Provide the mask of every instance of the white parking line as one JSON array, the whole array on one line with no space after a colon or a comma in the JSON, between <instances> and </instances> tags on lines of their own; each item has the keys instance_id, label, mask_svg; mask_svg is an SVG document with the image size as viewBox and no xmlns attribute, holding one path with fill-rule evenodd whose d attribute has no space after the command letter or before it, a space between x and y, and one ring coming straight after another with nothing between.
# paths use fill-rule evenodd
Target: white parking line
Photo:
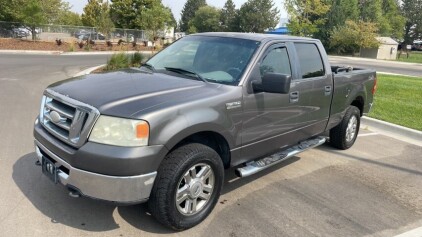
<instances>
[{"instance_id":1,"label":"white parking line","mask_svg":"<svg viewBox=\"0 0 422 237\"><path fill-rule=\"evenodd\" d=\"M419 228L414 229L398 235L394 236L395 237L421 237L422 235L422 227L417 227Z\"/></svg>"},{"instance_id":2,"label":"white parking line","mask_svg":"<svg viewBox=\"0 0 422 237\"><path fill-rule=\"evenodd\" d=\"M0 78L0 81L18 81L18 79L12 78Z\"/></svg>"},{"instance_id":3,"label":"white parking line","mask_svg":"<svg viewBox=\"0 0 422 237\"><path fill-rule=\"evenodd\" d=\"M363 134L359 134L358 137L370 136L377 135L379 134L377 133L365 133Z\"/></svg>"}]
</instances>

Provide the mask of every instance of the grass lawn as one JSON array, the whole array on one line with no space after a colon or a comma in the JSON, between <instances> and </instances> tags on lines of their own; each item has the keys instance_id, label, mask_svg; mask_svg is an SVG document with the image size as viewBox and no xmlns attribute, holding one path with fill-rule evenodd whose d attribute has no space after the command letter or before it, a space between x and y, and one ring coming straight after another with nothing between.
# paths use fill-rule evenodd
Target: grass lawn
<instances>
[{"instance_id":1,"label":"grass lawn","mask_svg":"<svg viewBox=\"0 0 422 237\"><path fill-rule=\"evenodd\" d=\"M396 124L422 131L422 78L399 76L386 75L378 74L378 88L374 100L374 105L372 110L369 114L370 117Z\"/></svg>"},{"instance_id":2,"label":"grass lawn","mask_svg":"<svg viewBox=\"0 0 422 237\"><path fill-rule=\"evenodd\" d=\"M406 55L404 54L401 55L399 59L396 60L399 61L405 62L418 63L422 63L422 51L412 51L409 56L409 58L406 58Z\"/></svg>"}]
</instances>

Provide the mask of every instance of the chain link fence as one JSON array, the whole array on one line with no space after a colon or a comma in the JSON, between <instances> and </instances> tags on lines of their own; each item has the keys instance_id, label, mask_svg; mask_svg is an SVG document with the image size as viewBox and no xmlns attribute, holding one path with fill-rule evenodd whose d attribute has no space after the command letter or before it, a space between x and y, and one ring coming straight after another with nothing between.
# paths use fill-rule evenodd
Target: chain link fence
<instances>
[{"instance_id":1,"label":"chain link fence","mask_svg":"<svg viewBox=\"0 0 422 237\"><path fill-rule=\"evenodd\" d=\"M56 25L43 25L35 29L36 39L44 41L54 41L57 39L67 42L72 42L86 40L104 41L108 40L112 42L117 42L121 40L128 42L135 42L148 41L148 37L145 31L141 30L115 28L111 34L107 36L100 32L94 27L78 26ZM20 23L10 22L4 22L0 21L0 38L15 38L32 39L32 32L28 27ZM165 37L170 37L167 33Z\"/></svg>"}]
</instances>

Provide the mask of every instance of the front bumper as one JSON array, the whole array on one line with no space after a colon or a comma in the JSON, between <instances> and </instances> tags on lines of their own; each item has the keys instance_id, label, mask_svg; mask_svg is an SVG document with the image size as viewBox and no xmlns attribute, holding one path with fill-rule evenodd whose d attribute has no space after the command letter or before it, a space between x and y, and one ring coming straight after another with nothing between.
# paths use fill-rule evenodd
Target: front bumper
<instances>
[{"instance_id":1,"label":"front bumper","mask_svg":"<svg viewBox=\"0 0 422 237\"><path fill-rule=\"evenodd\" d=\"M128 176L111 176L90 172L76 168L72 166L56 155L43 145L39 141L35 140L35 146L37 157L41 163L42 156L45 156L51 160L53 160L58 168L58 182L71 189L78 191L81 195L96 199L121 203L140 203L148 200L157 172L152 172L140 175Z\"/></svg>"}]
</instances>

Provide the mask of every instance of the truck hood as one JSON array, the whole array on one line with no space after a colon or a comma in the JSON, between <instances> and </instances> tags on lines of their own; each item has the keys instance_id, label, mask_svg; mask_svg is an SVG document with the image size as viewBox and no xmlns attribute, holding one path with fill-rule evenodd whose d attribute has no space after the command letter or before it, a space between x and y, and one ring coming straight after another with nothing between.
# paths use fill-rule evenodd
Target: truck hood
<instances>
[{"instance_id":1,"label":"truck hood","mask_svg":"<svg viewBox=\"0 0 422 237\"><path fill-rule=\"evenodd\" d=\"M49 86L49 89L84 103L88 104L97 108L101 114L114 116L131 118L136 113L170 101L176 101L192 94L201 94L200 90L205 90L205 87L212 86L210 83L172 76L160 73L149 73L143 72L137 69L129 69L110 73L98 74L92 74L74 78L58 82Z\"/></svg>"}]
</instances>

